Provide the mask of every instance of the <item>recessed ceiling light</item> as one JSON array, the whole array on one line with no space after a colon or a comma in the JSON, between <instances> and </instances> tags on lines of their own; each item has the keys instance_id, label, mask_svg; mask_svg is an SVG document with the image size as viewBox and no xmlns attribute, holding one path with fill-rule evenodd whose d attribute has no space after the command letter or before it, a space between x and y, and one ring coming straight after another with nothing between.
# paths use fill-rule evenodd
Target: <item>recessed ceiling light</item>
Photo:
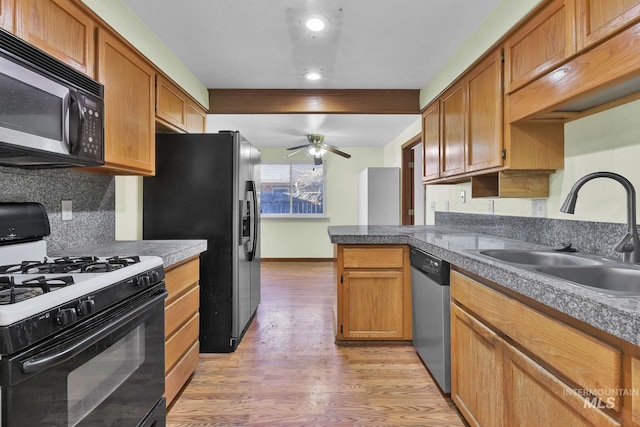
<instances>
[{"instance_id":1,"label":"recessed ceiling light","mask_svg":"<svg viewBox=\"0 0 640 427\"><path fill-rule=\"evenodd\" d=\"M304 77L308 80L316 81L322 78L322 74L318 72L312 72L306 72L304 75Z\"/></svg>"},{"instance_id":2,"label":"recessed ceiling light","mask_svg":"<svg viewBox=\"0 0 640 427\"><path fill-rule=\"evenodd\" d=\"M326 25L326 20L323 16L319 15L312 15L307 17L304 22L307 29L314 32L319 32L325 29Z\"/></svg>"}]
</instances>

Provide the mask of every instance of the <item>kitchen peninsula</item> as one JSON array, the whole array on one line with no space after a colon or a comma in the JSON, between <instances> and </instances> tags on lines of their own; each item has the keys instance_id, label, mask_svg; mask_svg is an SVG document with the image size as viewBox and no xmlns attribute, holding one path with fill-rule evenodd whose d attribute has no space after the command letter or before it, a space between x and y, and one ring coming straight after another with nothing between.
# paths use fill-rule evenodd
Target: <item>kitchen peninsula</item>
<instances>
[{"instance_id":1,"label":"kitchen peninsula","mask_svg":"<svg viewBox=\"0 0 640 427\"><path fill-rule=\"evenodd\" d=\"M600 293L539 272L530 266L494 259L480 253L487 250L532 251L555 252L548 246L446 226L332 226L327 230L338 255L341 247L366 249L403 245L419 249L451 263L451 368L452 398L471 425L524 425L534 419L540 425L634 425L640 417L640 311L640 302L637 296L616 296ZM582 260L612 267L622 267L621 263L597 256L578 253L574 255ZM338 276L336 285L339 305L341 284Z\"/></svg>"}]
</instances>

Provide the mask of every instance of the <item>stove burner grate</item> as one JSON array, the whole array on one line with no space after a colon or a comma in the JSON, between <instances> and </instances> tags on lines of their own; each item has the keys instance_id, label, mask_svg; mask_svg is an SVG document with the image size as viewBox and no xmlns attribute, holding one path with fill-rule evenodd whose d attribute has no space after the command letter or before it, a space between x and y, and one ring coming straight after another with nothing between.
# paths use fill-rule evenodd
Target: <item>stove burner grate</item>
<instances>
[{"instance_id":1,"label":"stove burner grate","mask_svg":"<svg viewBox=\"0 0 640 427\"><path fill-rule=\"evenodd\" d=\"M25 280L20 283L15 283L15 278L12 276L2 276L0 279L0 305L12 304L21 301L50 292L55 289L69 285L74 284L74 280L72 276L63 276L51 278L45 278L45 276L41 276Z\"/></svg>"},{"instance_id":2,"label":"stove burner grate","mask_svg":"<svg viewBox=\"0 0 640 427\"><path fill-rule=\"evenodd\" d=\"M124 257L116 256L104 259L93 256L66 256L49 260L45 258L41 261L23 261L18 264L13 264L0 266L0 274L35 274L58 273L106 272L108 272L141 262L139 256L130 256Z\"/></svg>"}]
</instances>

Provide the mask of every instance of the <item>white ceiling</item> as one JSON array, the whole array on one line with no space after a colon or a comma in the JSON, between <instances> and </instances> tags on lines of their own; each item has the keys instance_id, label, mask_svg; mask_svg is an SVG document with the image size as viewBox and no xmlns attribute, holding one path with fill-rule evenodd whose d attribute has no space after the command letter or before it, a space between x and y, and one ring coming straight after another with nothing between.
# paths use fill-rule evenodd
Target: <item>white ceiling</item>
<instances>
[{"instance_id":1,"label":"white ceiling","mask_svg":"<svg viewBox=\"0 0 640 427\"><path fill-rule=\"evenodd\" d=\"M156 0L124 0L133 10L208 88L267 89L420 89L472 33L500 0ZM382 146L399 134L419 116L303 115L270 116L261 118L252 115L215 117L214 129L238 129L258 146L287 146L292 138L298 138L312 132L325 134L327 143L338 146ZM328 18L328 29L322 33L312 33L301 26L301 20L311 14L321 14ZM306 81L302 75L308 70L320 70L325 77L317 82Z\"/></svg>"}]
</instances>

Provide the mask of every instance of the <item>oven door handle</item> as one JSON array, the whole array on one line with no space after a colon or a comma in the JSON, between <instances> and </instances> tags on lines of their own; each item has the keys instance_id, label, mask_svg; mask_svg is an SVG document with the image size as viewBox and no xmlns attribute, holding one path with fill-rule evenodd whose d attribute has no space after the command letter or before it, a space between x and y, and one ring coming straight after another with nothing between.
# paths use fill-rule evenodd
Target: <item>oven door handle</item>
<instances>
[{"instance_id":1,"label":"oven door handle","mask_svg":"<svg viewBox=\"0 0 640 427\"><path fill-rule=\"evenodd\" d=\"M164 289L163 292L147 300L143 303L89 336L71 343L62 350L57 347L43 355L25 360L22 364L22 370L24 374L34 374L43 371L72 358L78 355L110 334L146 310L152 305L166 298L168 292Z\"/></svg>"}]
</instances>

